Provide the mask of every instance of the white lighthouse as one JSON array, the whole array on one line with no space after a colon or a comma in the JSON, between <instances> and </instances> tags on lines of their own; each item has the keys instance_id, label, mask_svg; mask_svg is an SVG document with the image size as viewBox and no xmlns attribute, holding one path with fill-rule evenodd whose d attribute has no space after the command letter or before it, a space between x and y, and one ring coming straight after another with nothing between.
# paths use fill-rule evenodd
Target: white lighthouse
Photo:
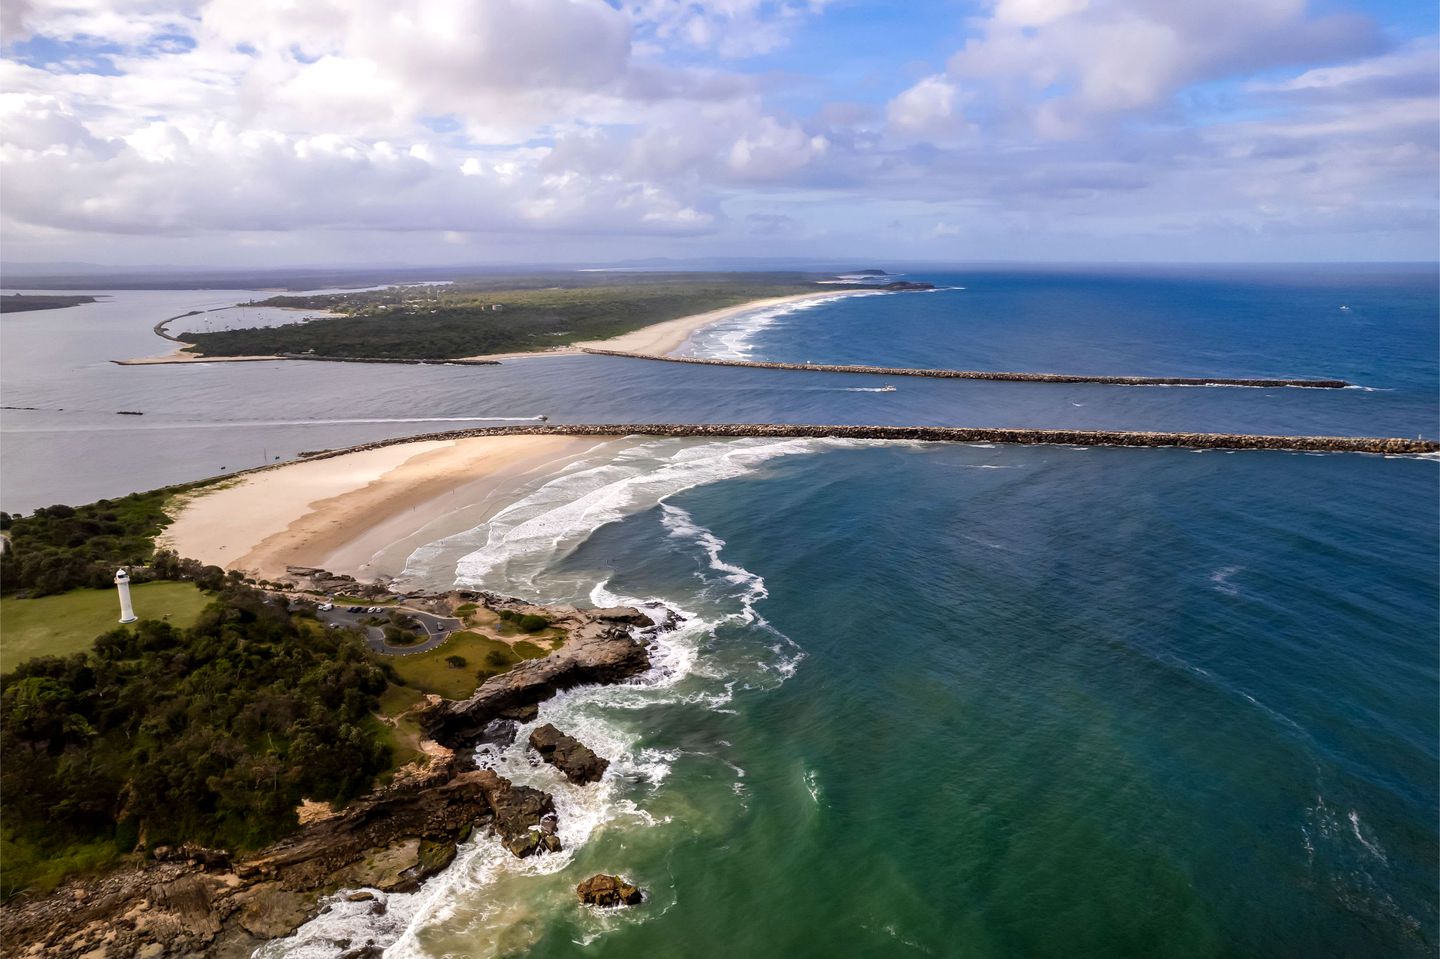
<instances>
[{"instance_id":1,"label":"white lighthouse","mask_svg":"<svg viewBox=\"0 0 1440 959\"><path fill-rule=\"evenodd\" d=\"M139 618L135 615L132 605L130 591L130 578L127 571L122 568L115 573L114 582L118 590L121 612L120 623L125 624L134 622Z\"/></svg>"}]
</instances>

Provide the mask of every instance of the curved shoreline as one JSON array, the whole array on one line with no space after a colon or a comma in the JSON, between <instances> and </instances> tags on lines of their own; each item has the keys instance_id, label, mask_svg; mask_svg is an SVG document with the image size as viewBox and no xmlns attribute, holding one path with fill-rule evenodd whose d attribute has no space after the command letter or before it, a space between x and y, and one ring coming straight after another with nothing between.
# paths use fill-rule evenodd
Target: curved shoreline
<instances>
[{"instance_id":1,"label":"curved shoreline","mask_svg":"<svg viewBox=\"0 0 1440 959\"><path fill-rule=\"evenodd\" d=\"M182 349L195 346L169 333L167 326L174 321L230 307L192 311L163 320L152 328L155 334L180 345L174 353L148 358L112 360L117 365L163 365L199 362L227 362L273 360L305 360L331 362L396 363L414 365L496 365L499 361L539 356L566 356L581 355L593 348L601 350L607 347L637 351L642 354L661 356L680 348L694 333L703 328L750 312L790 303L838 299L866 292L862 290L823 290L812 292L752 300L730 306L662 321L602 340L587 340L548 349L520 352L508 352L451 358L359 357L331 356L311 354L288 354L233 356L182 353Z\"/></svg>"},{"instance_id":2,"label":"curved shoreline","mask_svg":"<svg viewBox=\"0 0 1440 959\"><path fill-rule=\"evenodd\" d=\"M591 355L700 365L833 373L1017 382L1151 386L1344 389L1353 385L1342 379L1147 376L1045 373L775 362L679 356L675 354L698 330L751 312L785 304L836 299L873 291L857 290L828 291L754 300L732 306L664 321L600 341L580 341L566 346L530 352L515 352L447 358L351 357L291 353L270 355L214 356L182 352L194 346L169 333L166 326L174 321L212 311L193 311L163 320L152 328L157 335L180 345L175 352L164 356L111 361L119 365L159 365L201 362L243 362L297 360L317 362L382 363L414 365L499 365L500 361L539 356Z\"/></svg>"},{"instance_id":3,"label":"curved shoreline","mask_svg":"<svg viewBox=\"0 0 1440 959\"><path fill-rule=\"evenodd\" d=\"M674 356L595 348L582 348L581 352L592 355L703 365L816 372L1001 381L1059 383L1082 383L1133 386L1221 386L1257 388L1286 387L1341 389L1353 385L1340 379L1296 379L1200 377L1131 376L983 371L826 364L771 362Z\"/></svg>"},{"instance_id":4,"label":"curved shoreline","mask_svg":"<svg viewBox=\"0 0 1440 959\"><path fill-rule=\"evenodd\" d=\"M369 580L403 576L407 557L427 536L430 540L484 524L518 490L606 444L649 437L712 439L733 438L832 438L924 442L1277 451L1415 456L1440 453L1440 442L1422 439L1002 428L774 424L595 424L483 427L390 438L344 449L319 451L300 460L271 464L205 481L172 506L174 520L159 537L159 544L192 558L274 581L284 581L290 566L319 567Z\"/></svg>"}]
</instances>

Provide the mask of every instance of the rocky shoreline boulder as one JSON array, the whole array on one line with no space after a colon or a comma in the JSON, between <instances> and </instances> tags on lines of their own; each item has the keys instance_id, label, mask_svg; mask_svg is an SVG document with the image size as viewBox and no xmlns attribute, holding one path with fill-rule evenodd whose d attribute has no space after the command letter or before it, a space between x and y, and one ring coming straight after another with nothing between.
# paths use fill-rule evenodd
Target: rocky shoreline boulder
<instances>
[{"instance_id":1,"label":"rocky shoreline boulder","mask_svg":"<svg viewBox=\"0 0 1440 959\"><path fill-rule=\"evenodd\" d=\"M548 723L533 729L528 742L541 756L543 760L555 766L571 783L582 785L599 781L609 765L609 761L599 756L581 742Z\"/></svg>"},{"instance_id":2,"label":"rocky shoreline boulder","mask_svg":"<svg viewBox=\"0 0 1440 959\"><path fill-rule=\"evenodd\" d=\"M179 955L224 959L249 955L264 940L286 935L316 915L325 896L350 888L352 901L371 896L374 913L386 910L381 893L410 891L449 864L472 829L489 827L507 850L519 858L561 849L553 797L540 790L513 783L489 769L460 770L454 754L444 750L423 769L319 818L307 819L293 835L245 857L192 845L162 847L102 876L75 878L48 895L28 900L18 897L0 906L0 938L7 954L34 959L122 959ZM517 723L532 720L540 702L577 685L621 682L650 669L649 650L631 632L667 628L628 606L596 613L547 606L544 612L567 631L565 646L546 657L525 662L483 684L466 702L442 702L420 715L423 727L442 745L469 749L486 733L497 743L513 742ZM609 762L550 726L538 739L570 781L592 782L603 774ZM617 877L597 877L608 881L593 888L596 903L617 905L639 901L640 891ZM289 574L359 592L353 580L329 577L323 570L296 567ZM487 605L520 608L519 601L484 595ZM350 952L358 958L375 955L378 948L369 943ZM367 589L385 591L380 584L359 584Z\"/></svg>"},{"instance_id":3,"label":"rocky shoreline boulder","mask_svg":"<svg viewBox=\"0 0 1440 959\"><path fill-rule=\"evenodd\" d=\"M534 716L530 709L560 692L581 685L618 683L647 671L651 665L647 646L630 635L632 627L625 623L633 616L652 622L637 610L606 610L606 619L591 613L578 612L564 647L546 657L522 662L507 672L487 679L466 701L443 701L420 714L420 723L428 737L451 748L466 748L481 738L492 719Z\"/></svg>"},{"instance_id":4,"label":"rocky shoreline boulder","mask_svg":"<svg viewBox=\"0 0 1440 959\"><path fill-rule=\"evenodd\" d=\"M516 786L501 777L495 776L496 786L486 797L492 811L494 830L507 850L521 859L542 851L558 851L561 847L556 832L557 820L552 797L543 791L522 785Z\"/></svg>"},{"instance_id":5,"label":"rocky shoreline boulder","mask_svg":"<svg viewBox=\"0 0 1440 959\"><path fill-rule=\"evenodd\" d=\"M638 905L644 900L642 891L619 876L602 874L598 874L577 885L577 894L581 902L588 904L606 908Z\"/></svg>"},{"instance_id":6,"label":"rocky shoreline boulder","mask_svg":"<svg viewBox=\"0 0 1440 959\"><path fill-rule=\"evenodd\" d=\"M453 861L457 844L476 827L490 824L504 846L519 858L560 848L552 798L541 790L515 785L489 769L455 773L453 762L442 764L435 774L372 794L253 855L241 858L197 847L157 848L153 858L99 877L72 880L42 899L8 901L0 912L0 934L7 955L49 959L156 957L163 955L222 957L248 956L263 940L287 935L316 914L323 896L344 888L409 892ZM376 898L372 892L351 893L352 902ZM384 912L385 902L375 901L371 911Z\"/></svg>"}]
</instances>

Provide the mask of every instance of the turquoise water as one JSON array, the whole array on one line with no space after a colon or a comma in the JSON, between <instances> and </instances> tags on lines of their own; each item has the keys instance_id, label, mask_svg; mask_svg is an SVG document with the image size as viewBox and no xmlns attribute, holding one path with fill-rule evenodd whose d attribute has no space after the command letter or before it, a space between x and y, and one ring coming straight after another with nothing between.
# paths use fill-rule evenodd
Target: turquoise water
<instances>
[{"instance_id":1,"label":"turquoise water","mask_svg":"<svg viewBox=\"0 0 1440 959\"><path fill-rule=\"evenodd\" d=\"M517 863L481 837L420 894L389 897L386 917L346 902L266 955L334 957L336 939L376 937L396 956L1398 957L1435 954L1439 791L1440 473L1434 460L1257 452L984 447L786 440L609 443L555 478L539 479L494 523L429 545L412 556L408 576L434 586L462 582L561 602L667 601L687 615L656 651L657 670L634 686L573 691L544 706L541 715L615 761L601 784L573 788L513 747L481 761L556 793L565 853ZM922 278L965 290L861 298L742 321L695 339L693 351L760 358L1116 373L1342 376L1365 388L1341 391L1141 388L904 380L882 395L874 378L689 367L583 356L484 369L263 364L122 370L92 356L64 377L6 367L5 401L67 410L6 415L6 500L34 505L45 470L71 484L198 478L252 445L285 451L442 427L394 422L405 417L551 414L552 421L669 420L925 423L1437 435L1436 298L1433 268L1262 271L976 272ZM573 885L597 871L622 872L648 890L643 907L613 914L579 908ZM111 469L73 478L55 466L81 449ZM148 415L118 432L108 411L122 402ZM36 331L4 320L7 346Z\"/></svg>"},{"instance_id":2,"label":"turquoise water","mask_svg":"<svg viewBox=\"0 0 1440 959\"><path fill-rule=\"evenodd\" d=\"M773 456L745 475L679 493L597 530L539 581L540 589L603 579L617 597L667 596L707 623L677 684L559 704L544 716L634 757L602 805L567 797L564 813L598 820L575 861L557 873L459 887L470 907L424 922L404 947L420 954L775 956L1416 956L1434 954L1436 922L1436 465L1425 461L1262 453L834 445ZM597 917L571 906L568 886L599 869L622 871L650 890L647 906L625 917ZM496 921L481 904L520 895L529 908Z\"/></svg>"},{"instance_id":3,"label":"turquoise water","mask_svg":"<svg viewBox=\"0 0 1440 959\"><path fill-rule=\"evenodd\" d=\"M1435 465L1305 456L1118 452L956 449L835 451L777 465L768 475L675 497L699 525L726 532L725 561L764 574L769 593L758 610L806 653L793 678L776 689L737 693L733 713L673 713L644 741L684 749L666 790L704 794L716 771L702 754L727 741L726 760L746 769L744 798L713 795L728 820L714 831L672 826L678 846L616 859L677 899L669 913L597 942L603 955L659 954L1068 956L1421 955L1434 953L1436 758ZM573 562L638 546L654 516L639 516L579 550ZM537 954L572 955L570 922L548 927ZM1426 506L1414 514L1376 513L1374 503L1398 498Z\"/></svg>"},{"instance_id":4,"label":"turquoise water","mask_svg":"<svg viewBox=\"0 0 1440 959\"><path fill-rule=\"evenodd\" d=\"M1437 635L1440 480L1433 460L1353 456L754 440L738 443L664 440L620 443L529 491L490 526L451 537L413 556L411 576L578 602L663 600L686 611L686 628L664 639L656 672L639 686L566 694L541 713L617 761L604 783L576 790L514 748L481 760L558 796L566 855L518 865L481 840L421 898L392 897L394 956L588 956L1325 957L1434 955L1437 932ZM1148 361L1144 344L1157 315L1140 310L1126 338L1114 335L1115 316L1195 278L1108 279L1110 322L1060 334L1057 305L1100 294L1059 283L1043 298L1010 277L987 318L962 292L870 298L746 319L691 343L700 354L1022 368L1036 341L1026 323L1049 324L1050 352L1027 368L1349 376L1369 390L934 390L948 417L1061 415L1133 425L1200 414L1262 430L1435 432L1434 294L1413 270L1368 286L1369 331L1358 335L1330 296L1299 297L1293 277L1230 287L1220 299L1250 304L1245 323L1206 324L1188 307ZM607 915L575 907L572 886L595 871L622 872L648 890L641 909ZM818 390L865 381L814 376L815 393L796 394L838 419L854 399ZM907 382L891 397L923 409ZM1213 358L1186 367L1205 343ZM786 404L772 418L809 415Z\"/></svg>"}]
</instances>

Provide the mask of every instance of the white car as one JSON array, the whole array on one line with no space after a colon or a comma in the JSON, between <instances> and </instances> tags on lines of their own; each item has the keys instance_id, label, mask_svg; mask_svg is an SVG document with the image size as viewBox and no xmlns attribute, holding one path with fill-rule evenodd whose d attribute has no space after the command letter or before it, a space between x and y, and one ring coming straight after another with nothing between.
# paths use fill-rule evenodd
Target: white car
<instances>
[{"instance_id":1,"label":"white car","mask_svg":"<svg viewBox=\"0 0 1440 959\"><path fill-rule=\"evenodd\" d=\"M327 603L322 604L317 607L318 611L324 612L333 610L334 606L333 603Z\"/></svg>"}]
</instances>

